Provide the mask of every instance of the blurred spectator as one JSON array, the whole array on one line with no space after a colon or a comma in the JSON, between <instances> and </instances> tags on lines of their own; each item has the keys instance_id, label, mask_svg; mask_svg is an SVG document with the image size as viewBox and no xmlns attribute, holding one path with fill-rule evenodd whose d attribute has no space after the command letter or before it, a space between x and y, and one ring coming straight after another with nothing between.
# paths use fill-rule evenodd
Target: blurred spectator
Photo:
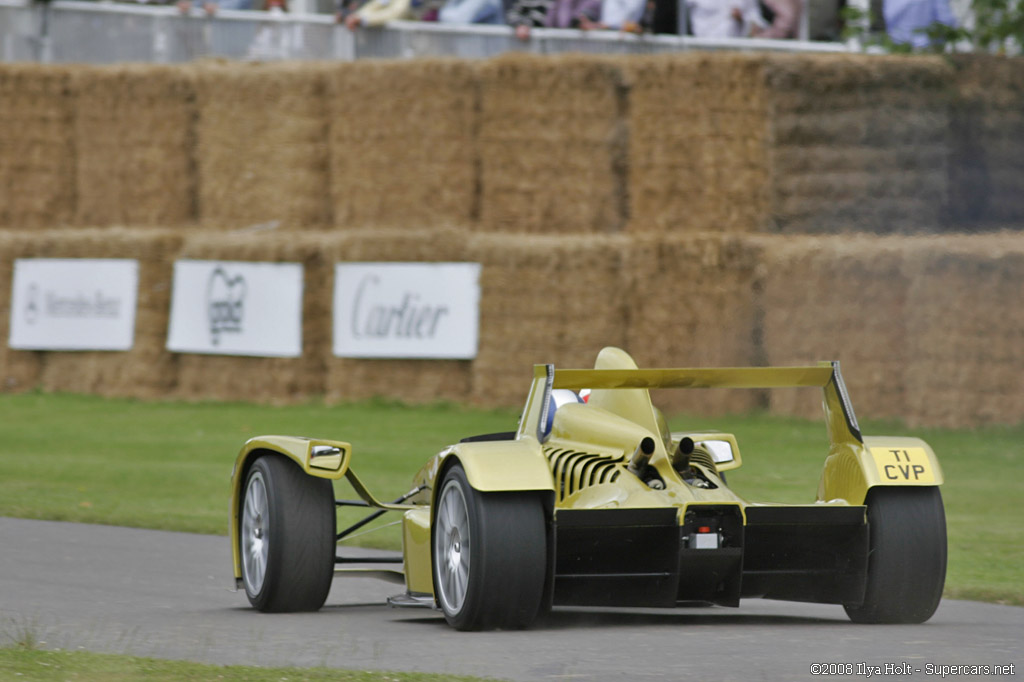
<instances>
[{"instance_id":1,"label":"blurred spectator","mask_svg":"<svg viewBox=\"0 0 1024 682\"><path fill-rule=\"evenodd\" d=\"M277 20L285 17L287 10L286 0L262 0L263 8L271 17L270 21L263 22L248 50L247 58L251 60L267 60L286 59L293 56L294 51L302 47L302 26L285 24Z\"/></svg>"},{"instance_id":2,"label":"blurred spectator","mask_svg":"<svg viewBox=\"0 0 1024 682\"><path fill-rule=\"evenodd\" d=\"M183 14L189 14L192 8L201 9L208 15L213 16L219 9L234 10L250 10L254 8L254 0L178 0L176 4L179 10Z\"/></svg>"},{"instance_id":3,"label":"blurred spectator","mask_svg":"<svg viewBox=\"0 0 1024 682\"><path fill-rule=\"evenodd\" d=\"M685 0L689 15L691 31L695 37L726 38L746 37L750 36L755 27L763 27L766 23L760 11L757 0Z\"/></svg>"},{"instance_id":4,"label":"blurred spectator","mask_svg":"<svg viewBox=\"0 0 1024 682\"><path fill-rule=\"evenodd\" d=\"M516 36L521 40L529 39L532 27L544 27L553 0L513 0L505 14L505 20L508 25L514 27Z\"/></svg>"},{"instance_id":5,"label":"blurred spectator","mask_svg":"<svg viewBox=\"0 0 1024 682\"><path fill-rule=\"evenodd\" d=\"M198 0L178 0L176 4L180 13L185 16L190 13L193 7L203 10L207 15L211 16L215 14L217 10L217 3L213 1L209 0L202 1Z\"/></svg>"},{"instance_id":6,"label":"blurred spectator","mask_svg":"<svg viewBox=\"0 0 1024 682\"><path fill-rule=\"evenodd\" d=\"M957 24L951 11L948 0L884 0L883 13L888 35L897 44L909 44L916 48L923 48L929 46L929 39L923 31L934 23L940 23L952 27Z\"/></svg>"},{"instance_id":7,"label":"blurred spectator","mask_svg":"<svg viewBox=\"0 0 1024 682\"><path fill-rule=\"evenodd\" d=\"M412 0L367 0L363 3L359 0L340 0L337 6L336 21L343 23L351 30L355 30L361 27L374 27L383 25L390 21L402 19L416 19ZM417 3L417 8L422 6L422 3Z\"/></svg>"},{"instance_id":8,"label":"blurred spectator","mask_svg":"<svg viewBox=\"0 0 1024 682\"><path fill-rule=\"evenodd\" d=\"M801 0L760 0L762 14L768 23L767 27L753 26L750 34L755 37L766 38L792 39L798 36L801 8Z\"/></svg>"},{"instance_id":9,"label":"blurred spectator","mask_svg":"<svg viewBox=\"0 0 1024 682\"><path fill-rule=\"evenodd\" d=\"M438 15L438 21L443 23L464 24L505 24L502 0L446 0Z\"/></svg>"},{"instance_id":10,"label":"blurred spectator","mask_svg":"<svg viewBox=\"0 0 1024 682\"><path fill-rule=\"evenodd\" d=\"M546 26L552 28L581 28L584 22L590 24L599 22L601 11L601 0L554 0L547 17Z\"/></svg>"},{"instance_id":11,"label":"blurred spectator","mask_svg":"<svg viewBox=\"0 0 1024 682\"><path fill-rule=\"evenodd\" d=\"M602 0L600 8L600 17L598 21L592 21L584 15L580 19L580 28L586 30L605 29L622 30L637 33L642 32L642 25L647 7L647 0Z\"/></svg>"},{"instance_id":12,"label":"blurred spectator","mask_svg":"<svg viewBox=\"0 0 1024 682\"><path fill-rule=\"evenodd\" d=\"M651 32L657 34L679 34L679 13L678 15L679 4L677 0L651 0L649 1L650 27ZM653 8L650 7L653 2Z\"/></svg>"}]
</instances>

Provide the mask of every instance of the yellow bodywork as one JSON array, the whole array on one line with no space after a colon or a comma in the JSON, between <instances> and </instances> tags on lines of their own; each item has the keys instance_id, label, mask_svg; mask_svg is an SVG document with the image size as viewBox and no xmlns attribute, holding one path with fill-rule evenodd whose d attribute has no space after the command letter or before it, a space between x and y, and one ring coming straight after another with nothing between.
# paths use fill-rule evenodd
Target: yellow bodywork
<instances>
[{"instance_id":1,"label":"yellow bodywork","mask_svg":"<svg viewBox=\"0 0 1024 682\"><path fill-rule=\"evenodd\" d=\"M752 504L733 494L719 474L742 464L734 435L714 432L667 433L664 419L651 402L649 388L769 388L817 386L822 389L829 446L817 492L817 505L863 505L869 489L876 486L934 486L942 483L942 473L932 448L917 438L862 437L835 362L797 367L675 369L638 369L626 352L610 347L601 352L593 369L557 370L551 366L536 365L532 385L514 438L464 442L447 447L431 458L413 478L417 493L403 504L385 504L375 499L350 469L351 445L343 442L268 435L248 441L237 457L233 479L231 529L236 578L241 575L237 540L239 503L248 463L259 453L274 452L289 457L309 475L336 480L345 477L360 497L373 507L403 512L402 527L405 581L409 594L432 595L431 544L432 509L439 482L450 464L459 461L471 486L482 492L533 491L549 496L552 517L556 522L561 509L676 508L680 524L688 508L703 505L735 505L741 517ZM685 437L697 443L694 467L717 487L705 488L688 483L673 464L673 454ZM658 490L631 473L630 463L646 439L654 441L648 463L665 484ZM564 404L555 411L549 429L545 427L553 389L590 390L589 402ZM714 465L700 445L711 439L728 444L732 456ZM614 483L607 483L594 473L599 466L614 472ZM315 457L317 451L333 448L337 453ZM593 464L578 466L582 457Z\"/></svg>"}]
</instances>

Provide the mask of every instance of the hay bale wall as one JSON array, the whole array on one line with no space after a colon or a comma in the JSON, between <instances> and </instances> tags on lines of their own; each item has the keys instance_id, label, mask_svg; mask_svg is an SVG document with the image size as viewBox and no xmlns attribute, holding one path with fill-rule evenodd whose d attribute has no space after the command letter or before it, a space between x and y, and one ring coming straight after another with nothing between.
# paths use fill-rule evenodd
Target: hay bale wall
<instances>
[{"instance_id":1,"label":"hay bale wall","mask_svg":"<svg viewBox=\"0 0 1024 682\"><path fill-rule=\"evenodd\" d=\"M328 185L326 75L331 66L305 63L206 65L195 67L199 113L197 128L198 201L200 221L207 227L241 227L278 221L287 226L323 226L331 223Z\"/></svg>"},{"instance_id":2,"label":"hay bale wall","mask_svg":"<svg viewBox=\"0 0 1024 682\"><path fill-rule=\"evenodd\" d=\"M768 201L767 133L768 125L762 72L764 58L733 54L686 54L677 56L636 58L625 62L630 84L629 113L629 231L665 233L716 231L753 231L763 223Z\"/></svg>"},{"instance_id":3,"label":"hay bale wall","mask_svg":"<svg viewBox=\"0 0 1024 682\"><path fill-rule=\"evenodd\" d=\"M911 328L907 318L907 299L910 282L904 266L906 253L920 244L920 240L904 238L838 237L762 238L764 268L760 285L761 330L764 358L766 365L801 365L823 360L839 360L856 414L865 417L890 417L907 415L906 369L915 359L906 341ZM822 417L821 389L777 389L770 392L770 410L776 414L814 418Z\"/></svg>"},{"instance_id":4,"label":"hay bale wall","mask_svg":"<svg viewBox=\"0 0 1024 682\"><path fill-rule=\"evenodd\" d=\"M624 346L641 367L666 367L746 366L759 363L759 352L755 290L757 267L760 262L759 245L742 236L705 234L665 236L648 235L635 239L629 248L626 270L629 276L627 303L628 321ZM750 411L766 402L764 394L749 390L710 389L706 390L668 390L659 392L655 402L664 410L712 415Z\"/></svg>"},{"instance_id":5,"label":"hay bale wall","mask_svg":"<svg viewBox=\"0 0 1024 682\"><path fill-rule=\"evenodd\" d=\"M970 231L975 230L978 223L1018 223L1024 219L1024 155L1024 59L984 55L957 58L956 94L952 110L949 208L959 229Z\"/></svg>"},{"instance_id":6,"label":"hay bale wall","mask_svg":"<svg viewBox=\"0 0 1024 682\"><path fill-rule=\"evenodd\" d=\"M335 402L381 395L416 402L444 399L490 405L519 405L535 361L589 367L601 346L622 345L644 366L778 364L840 359L858 414L951 426L1018 421L1023 417L1019 317L1011 313L1022 287L1020 233L967 238L882 236L878 233L935 232L1023 220L1024 81L1019 59L897 59L844 55L688 55L631 58L508 56L479 63L438 60L389 63L84 67L0 65L0 247L0 332L9 322L11 265L16 257L140 257L143 261L136 348L127 354L0 351L3 391L35 387L123 395L289 401L323 394ZM335 261L482 262L480 354L474 361L334 359L330 335ZM306 267L302 359L272 359L168 354L165 347L172 261L175 257L302 262ZM769 404L775 413L819 417L819 397L780 391L701 393L665 407L714 414ZM280 220L284 230L232 232L222 229ZM207 233L161 228L197 221Z\"/></svg>"},{"instance_id":7,"label":"hay bale wall","mask_svg":"<svg viewBox=\"0 0 1024 682\"><path fill-rule=\"evenodd\" d=\"M812 58L805 56L776 56L765 60L764 91L769 100L769 162L771 177L770 229L787 233L865 231L877 233L926 232L942 228L948 188L947 160L952 70L943 59L930 57L865 57L852 55L819 55Z\"/></svg>"},{"instance_id":8,"label":"hay bale wall","mask_svg":"<svg viewBox=\"0 0 1024 682\"><path fill-rule=\"evenodd\" d=\"M626 339L627 311L625 306L628 298L624 269L628 240L617 236L591 236L584 240L577 237L504 235L474 235L468 255L470 260L481 263L480 348L473 365L472 400L479 405L521 405L532 380L531 366L546 362L565 367L592 367L598 351L606 345L624 346Z\"/></svg>"},{"instance_id":9,"label":"hay bale wall","mask_svg":"<svg viewBox=\"0 0 1024 682\"><path fill-rule=\"evenodd\" d=\"M70 230L38 230L29 234L17 233L4 244L5 250L2 257L5 299L10 297L10 266L17 258L122 258L139 260L139 278L133 349L124 352L102 351L16 351L6 348L5 391L36 387L51 391L60 391L122 397L156 398L168 395L176 381L176 360L165 348L170 299L171 263L182 239L175 231L139 228L117 228L91 229L83 228ZM9 328L9 307L3 321L5 345Z\"/></svg>"},{"instance_id":10,"label":"hay bale wall","mask_svg":"<svg viewBox=\"0 0 1024 682\"><path fill-rule=\"evenodd\" d=\"M438 401L466 402L470 392L472 362L468 360L373 359L339 358L329 353L326 372L326 393L328 400L335 402L382 396L412 403L426 403ZM429 232L421 230L375 230L340 233L332 244L331 262L458 262L467 260L467 234L448 230ZM333 306L333 269L329 280L332 284L327 303ZM325 320L330 330L330 306Z\"/></svg>"},{"instance_id":11,"label":"hay bale wall","mask_svg":"<svg viewBox=\"0 0 1024 682\"><path fill-rule=\"evenodd\" d=\"M228 233L198 233L189 237L183 245L180 256L185 259L266 262L299 263L303 265L302 356L295 358L247 357L220 355L185 354L179 356L177 395L187 400L241 400L270 403L293 403L323 394L326 357L330 349L330 287L333 280L331 263L325 255L330 251L331 235L315 232L255 232L237 231Z\"/></svg>"},{"instance_id":12,"label":"hay bale wall","mask_svg":"<svg viewBox=\"0 0 1024 682\"><path fill-rule=\"evenodd\" d=\"M479 138L481 200L479 225L483 231L561 234L574 233L603 233L619 231L625 222L626 96L621 68L611 59L577 56L532 56L517 54L487 60L480 69L480 97Z\"/></svg>"},{"instance_id":13,"label":"hay bale wall","mask_svg":"<svg viewBox=\"0 0 1024 682\"><path fill-rule=\"evenodd\" d=\"M911 424L962 428L987 424L1018 423L1024 418L1024 317L1020 313L1020 302L1024 300L1024 239L1018 233L967 238L961 236L923 242L908 256L907 271L911 281L907 297L907 354L911 359L906 368L906 418Z\"/></svg>"},{"instance_id":14,"label":"hay bale wall","mask_svg":"<svg viewBox=\"0 0 1024 682\"><path fill-rule=\"evenodd\" d=\"M478 208L477 149L478 80L476 62L449 60L365 61L342 65L332 70L328 77L328 106L330 122L330 193L334 225L343 228L379 228L420 229L451 225L467 225L476 219Z\"/></svg>"},{"instance_id":15,"label":"hay bale wall","mask_svg":"<svg viewBox=\"0 0 1024 682\"><path fill-rule=\"evenodd\" d=\"M67 225L73 217L75 202L74 146L69 78L70 67L12 64L0 64L0 188L0 226L18 228Z\"/></svg>"},{"instance_id":16,"label":"hay bale wall","mask_svg":"<svg viewBox=\"0 0 1024 682\"><path fill-rule=\"evenodd\" d=\"M190 223L195 220L196 169L193 156L196 112L194 87L188 71L176 67L131 65L106 67L82 67L74 71L71 80L76 155L77 222L86 225L114 225L121 224L167 226Z\"/></svg>"}]
</instances>

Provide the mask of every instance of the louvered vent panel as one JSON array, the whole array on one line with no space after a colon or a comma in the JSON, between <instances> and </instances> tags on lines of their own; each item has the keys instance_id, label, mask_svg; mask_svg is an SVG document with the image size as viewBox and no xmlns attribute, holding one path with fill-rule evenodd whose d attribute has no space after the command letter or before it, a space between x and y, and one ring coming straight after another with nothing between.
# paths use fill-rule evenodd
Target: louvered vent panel
<instances>
[{"instance_id":1,"label":"louvered vent panel","mask_svg":"<svg viewBox=\"0 0 1024 682\"><path fill-rule=\"evenodd\" d=\"M582 489L596 484L614 482L621 474L623 455L613 456L582 452L570 449L546 448L545 453L549 460L555 480L558 486L558 499L561 501Z\"/></svg>"}]
</instances>

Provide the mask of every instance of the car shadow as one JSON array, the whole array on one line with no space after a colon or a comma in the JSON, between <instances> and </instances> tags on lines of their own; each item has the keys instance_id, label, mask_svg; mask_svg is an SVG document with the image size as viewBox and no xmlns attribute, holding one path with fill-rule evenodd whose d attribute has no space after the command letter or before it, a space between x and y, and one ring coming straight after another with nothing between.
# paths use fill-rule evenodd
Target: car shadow
<instances>
[{"instance_id":1,"label":"car shadow","mask_svg":"<svg viewBox=\"0 0 1024 682\"><path fill-rule=\"evenodd\" d=\"M554 610L538 619L528 630L535 631L553 631L571 629L594 628L707 626L719 627L724 626L851 626L852 622L841 616L826 617L799 615L729 612L711 607L635 611L622 609L592 609L582 610L562 607ZM394 624L405 624L442 627L448 628L440 611L424 611L415 615L409 610L411 617L399 617L394 620Z\"/></svg>"}]
</instances>

